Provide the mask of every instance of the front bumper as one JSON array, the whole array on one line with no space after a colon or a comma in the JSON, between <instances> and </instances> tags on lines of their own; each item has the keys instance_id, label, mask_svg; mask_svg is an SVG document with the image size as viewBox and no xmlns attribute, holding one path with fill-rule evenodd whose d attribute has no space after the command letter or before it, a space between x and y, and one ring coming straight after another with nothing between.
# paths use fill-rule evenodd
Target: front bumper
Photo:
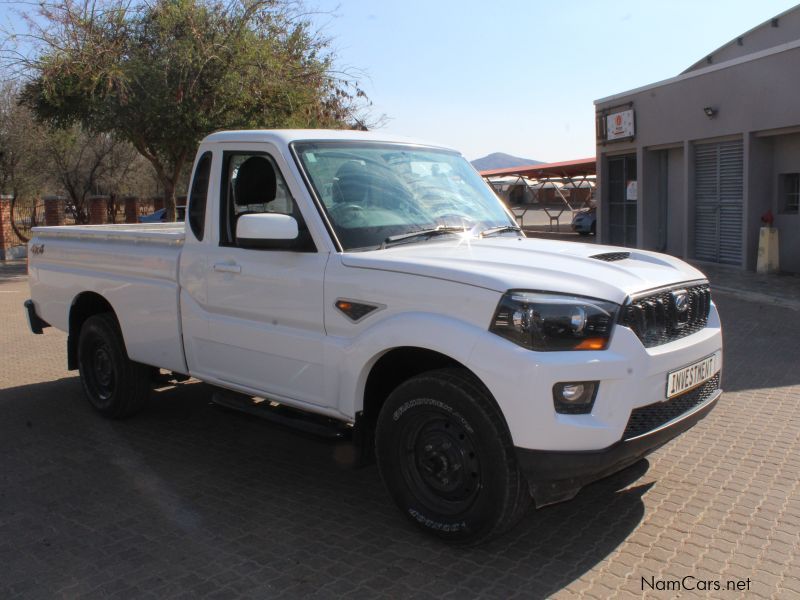
<instances>
[{"instance_id":1,"label":"front bumper","mask_svg":"<svg viewBox=\"0 0 800 600\"><path fill-rule=\"evenodd\" d=\"M720 354L719 367L723 367L721 327L716 309L712 306L707 326L696 333L656 347L645 348L632 329L618 325L613 332L608 350L572 352L536 352L527 350L493 334L480 337L467 364L488 387L504 415L515 447L548 452L601 451L626 438L626 428L633 411L665 401L669 373L688 366L713 354ZM553 387L557 382L600 381L599 387L591 414L563 414L555 412L553 404Z\"/></svg>"},{"instance_id":2,"label":"front bumper","mask_svg":"<svg viewBox=\"0 0 800 600\"><path fill-rule=\"evenodd\" d=\"M516 448L518 463L529 482L532 497L538 507L570 499L585 485L626 468L690 428L708 414L716 405L723 390L717 389L709 398L695 408L658 428L639 436L618 442L602 450L588 451L547 451Z\"/></svg>"}]
</instances>

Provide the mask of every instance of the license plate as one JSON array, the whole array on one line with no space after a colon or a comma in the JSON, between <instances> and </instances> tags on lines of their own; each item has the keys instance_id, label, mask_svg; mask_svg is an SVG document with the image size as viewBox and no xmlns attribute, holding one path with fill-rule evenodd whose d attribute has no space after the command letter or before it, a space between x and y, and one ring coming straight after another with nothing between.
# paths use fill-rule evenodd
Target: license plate
<instances>
[{"instance_id":1,"label":"license plate","mask_svg":"<svg viewBox=\"0 0 800 600\"><path fill-rule=\"evenodd\" d=\"M696 387L711 379L720 369L720 365L719 354L714 354L686 367L668 373L666 397L668 399L672 398Z\"/></svg>"}]
</instances>

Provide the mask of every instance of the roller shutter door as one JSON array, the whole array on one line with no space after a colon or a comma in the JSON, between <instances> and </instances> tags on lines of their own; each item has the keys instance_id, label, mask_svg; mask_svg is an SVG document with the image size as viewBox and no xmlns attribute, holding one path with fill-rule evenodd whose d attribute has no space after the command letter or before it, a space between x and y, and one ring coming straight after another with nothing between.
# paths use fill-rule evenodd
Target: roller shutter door
<instances>
[{"instance_id":1,"label":"roller shutter door","mask_svg":"<svg viewBox=\"0 0 800 600\"><path fill-rule=\"evenodd\" d=\"M742 261L743 172L743 145L741 140L727 142L695 145L695 259L726 264L741 265Z\"/></svg>"}]
</instances>

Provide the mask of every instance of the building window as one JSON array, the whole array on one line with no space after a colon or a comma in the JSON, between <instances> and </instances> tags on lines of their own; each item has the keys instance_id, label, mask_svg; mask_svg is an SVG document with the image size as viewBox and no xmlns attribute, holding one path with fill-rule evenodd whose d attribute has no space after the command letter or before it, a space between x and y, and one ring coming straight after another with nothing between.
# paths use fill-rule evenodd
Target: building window
<instances>
[{"instance_id":1,"label":"building window","mask_svg":"<svg viewBox=\"0 0 800 600\"><path fill-rule=\"evenodd\" d=\"M800 203L800 173L780 174L780 184L782 204L782 212L789 214L798 214Z\"/></svg>"}]
</instances>

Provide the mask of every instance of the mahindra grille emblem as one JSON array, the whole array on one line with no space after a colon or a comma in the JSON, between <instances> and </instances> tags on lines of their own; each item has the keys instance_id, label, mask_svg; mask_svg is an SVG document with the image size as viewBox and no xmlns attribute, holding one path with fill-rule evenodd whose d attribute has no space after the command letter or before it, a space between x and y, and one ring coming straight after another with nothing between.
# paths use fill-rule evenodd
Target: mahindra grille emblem
<instances>
[{"instance_id":1,"label":"mahindra grille emblem","mask_svg":"<svg viewBox=\"0 0 800 600\"><path fill-rule=\"evenodd\" d=\"M672 292L672 296L675 307L678 313L683 313L687 311L689 307L688 296L687 292L683 290Z\"/></svg>"},{"instance_id":2,"label":"mahindra grille emblem","mask_svg":"<svg viewBox=\"0 0 800 600\"><path fill-rule=\"evenodd\" d=\"M687 290L676 290L671 293L672 302L675 309L675 326L680 328L688 323L689 311L689 296Z\"/></svg>"}]
</instances>

